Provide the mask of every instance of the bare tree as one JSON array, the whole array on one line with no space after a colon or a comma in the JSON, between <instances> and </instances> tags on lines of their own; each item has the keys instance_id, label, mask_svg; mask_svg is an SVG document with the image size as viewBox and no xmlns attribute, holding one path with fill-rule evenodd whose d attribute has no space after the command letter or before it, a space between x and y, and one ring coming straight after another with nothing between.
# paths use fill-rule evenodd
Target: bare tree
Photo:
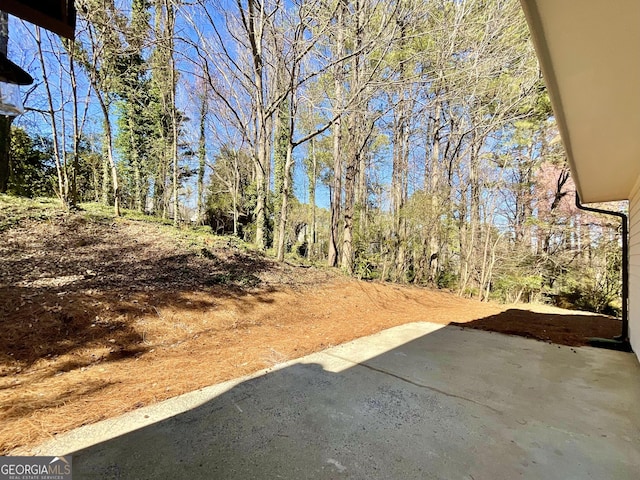
<instances>
[{"instance_id":1,"label":"bare tree","mask_svg":"<svg viewBox=\"0 0 640 480\"><path fill-rule=\"evenodd\" d=\"M96 4L94 0L82 0L80 11L84 12L87 25L86 30L89 42L87 46L78 53L81 57L80 61L86 72L103 115L104 135L104 147L106 155L106 165L110 171L115 214L120 217L120 187L117 169L113 149L113 128L110 114L111 98L111 92L115 85L115 73L114 64L121 49L121 44L117 27L121 25L123 20L112 1Z\"/></svg>"}]
</instances>

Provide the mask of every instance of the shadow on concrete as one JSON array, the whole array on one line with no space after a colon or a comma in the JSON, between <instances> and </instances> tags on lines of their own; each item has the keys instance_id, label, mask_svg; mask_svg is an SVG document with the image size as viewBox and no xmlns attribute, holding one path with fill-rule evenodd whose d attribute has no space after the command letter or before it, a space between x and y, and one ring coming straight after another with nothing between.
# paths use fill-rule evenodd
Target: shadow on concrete
<instances>
[{"instance_id":1,"label":"shadow on concrete","mask_svg":"<svg viewBox=\"0 0 640 480\"><path fill-rule=\"evenodd\" d=\"M576 349L469 329L423 323L405 325L322 352L262 375L198 391L85 430L77 430L51 448L73 453L74 479L157 479L389 479L636 478L640 467L640 412L636 407L640 399L640 369L633 355L592 349ZM129 432L101 441L115 435L119 428Z\"/></svg>"}]
</instances>

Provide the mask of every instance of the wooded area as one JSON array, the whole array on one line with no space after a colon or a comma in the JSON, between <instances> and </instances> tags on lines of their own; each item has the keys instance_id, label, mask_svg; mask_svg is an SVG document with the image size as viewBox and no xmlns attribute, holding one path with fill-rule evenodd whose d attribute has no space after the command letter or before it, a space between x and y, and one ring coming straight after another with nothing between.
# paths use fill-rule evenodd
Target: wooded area
<instances>
[{"instance_id":1,"label":"wooded area","mask_svg":"<svg viewBox=\"0 0 640 480\"><path fill-rule=\"evenodd\" d=\"M290 255L340 268L359 277L449 288L464 296L511 301L563 299L570 305L615 314L619 305L621 259L616 220L579 212L574 205L574 189L527 27L518 0L240 0L183 2L179 0L78 0L77 41L72 43L18 21L11 23L10 44L37 82L26 94L26 113L11 126L11 161L0 184L9 193L28 196L55 195L71 208L84 201L95 201L156 215L181 223L209 223L214 233L235 235L273 253L280 262Z\"/></svg>"}]
</instances>

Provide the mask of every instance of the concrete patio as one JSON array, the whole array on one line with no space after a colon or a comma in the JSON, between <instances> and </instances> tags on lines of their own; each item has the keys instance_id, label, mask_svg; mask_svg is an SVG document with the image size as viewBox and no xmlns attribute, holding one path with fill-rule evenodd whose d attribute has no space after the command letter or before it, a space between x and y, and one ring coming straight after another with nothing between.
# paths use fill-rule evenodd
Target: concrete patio
<instances>
[{"instance_id":1,"label":"concrete patio","mask_svg":"<svg viewBox=\"0 0 640 480\"><path fill-rule=\"evenodd\" d=\"M428 323L415 323L399 327L278 366L254 375L204 389L63 435L30 453L44 455L73 454L74 479L317 479L637 479L640 468L640 367L634 354L588 348L563 347L522 338Z\"/></svg>"}]
</instances>

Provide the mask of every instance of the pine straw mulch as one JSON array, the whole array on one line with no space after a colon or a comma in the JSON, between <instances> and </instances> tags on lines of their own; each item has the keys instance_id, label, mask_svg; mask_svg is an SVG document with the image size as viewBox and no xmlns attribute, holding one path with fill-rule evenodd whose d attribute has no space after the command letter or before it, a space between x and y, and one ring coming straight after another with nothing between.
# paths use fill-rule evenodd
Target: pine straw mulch
<instances>
[{"instance_id":1,"label":"pine straw mulch","mask_svg":"<svg viewBox=\"0 0 640 480\"><path fill-rule=\"evenodd\" d=\"M64 215L45 221L26 221L0 233L0 419L0 453L28 453L30 447L60 433L184 393L246 374L406 322L427 321L446 324L455 321L470 326L572 345L584 344L585 336L613 336L619 332L619 321L599 316L586 316L547 307L534 314L522 308L480 303L446 293L413 287L355 281L326 270L277 264L264 256L229 245L191 246L166 233L161 226L128 220L96 221L80 215Z\"/></svg>"}]
</instances>

